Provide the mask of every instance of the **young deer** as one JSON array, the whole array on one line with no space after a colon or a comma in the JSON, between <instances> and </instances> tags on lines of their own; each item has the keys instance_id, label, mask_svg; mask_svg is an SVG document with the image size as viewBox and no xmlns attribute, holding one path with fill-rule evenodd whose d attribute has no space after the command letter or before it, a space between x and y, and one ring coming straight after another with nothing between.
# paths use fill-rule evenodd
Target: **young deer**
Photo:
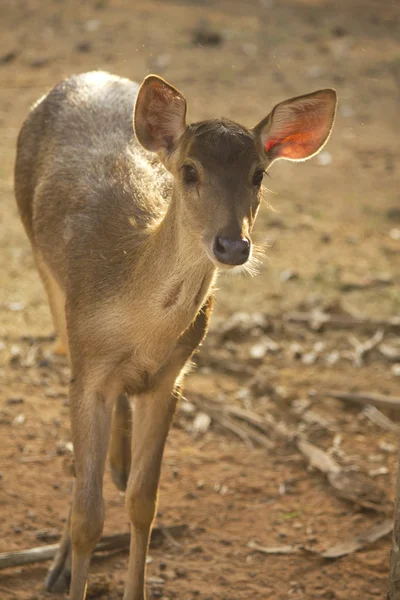
<instances>
[{"instance_id":1,"label":"young deer","mask_svg":"<svg viewBox=\"0 0 400 600\"><path fill-rule=\"evenodd\" d=\"M56 331L68 352L71 366L70 407L76 476L70 516L59 551L46 580L47 590L57 590L70 579L70 600L84 599L91 553L102 532L104 519L103 476L110 436L110 457L113 479L119 490L126 490L126 504L131 526L130 556L124 600L144 600L146 554L155 510L163 449L177 401L177 389L186 365L205 335L213 301L213 285L217 271L250 262L252 251L250 235L259 208L263 173L278 158L301 161L315 155L327 141L333 125L337 94L330 88L282 102L252 130L226 119L214 119L186 125L186 100L180 92L156 75L147 76L140 87L131 81L100 72L77 75L62 82L34 106L19 135L14 185L20 214L31 243L38 269L46 288Z\"/></svg>"}]
</instances>

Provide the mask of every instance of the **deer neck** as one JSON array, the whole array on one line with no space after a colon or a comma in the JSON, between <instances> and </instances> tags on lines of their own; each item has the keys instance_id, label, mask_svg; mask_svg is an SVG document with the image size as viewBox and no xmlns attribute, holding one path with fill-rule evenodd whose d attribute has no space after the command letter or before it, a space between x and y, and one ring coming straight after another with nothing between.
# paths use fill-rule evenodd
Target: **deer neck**
<instances>
[{"instance_id":1,"label":"deer neck","mask_svg":"<svg viewBox=\"0 0 400 600\"><path fill-rule=\"evenodd\" d=\"M208 256L201 241L200 236L196 236L183 222L180 206L180 200L173 190L168 208L163 218L154 228L149 235L143 257L147 280L152 288L151 296L160 310L166 312L176 312L181 313L183 318L192 318L203 304L209 293L216 275L216 268Z\"/></svg>"}]
</instances>

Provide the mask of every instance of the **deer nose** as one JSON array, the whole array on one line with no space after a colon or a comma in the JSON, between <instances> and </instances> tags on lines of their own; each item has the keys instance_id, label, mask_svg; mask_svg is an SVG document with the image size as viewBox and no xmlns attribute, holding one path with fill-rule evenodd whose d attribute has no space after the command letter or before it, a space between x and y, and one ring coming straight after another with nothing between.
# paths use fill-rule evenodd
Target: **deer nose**
<instances>
[{"instance_id":1,"label":"deer nose","mask_svg":"<svg viewBox=\"0 0 400 600\"><path fill-rule=\"evenodd\" d=\"M247 238L241 239L233 239L229 237L217 236L214 243L214 254L218 261L221 263L232 266L244 264L249 257L250 251L250 242Z\"/></svg>"}]
</instances>

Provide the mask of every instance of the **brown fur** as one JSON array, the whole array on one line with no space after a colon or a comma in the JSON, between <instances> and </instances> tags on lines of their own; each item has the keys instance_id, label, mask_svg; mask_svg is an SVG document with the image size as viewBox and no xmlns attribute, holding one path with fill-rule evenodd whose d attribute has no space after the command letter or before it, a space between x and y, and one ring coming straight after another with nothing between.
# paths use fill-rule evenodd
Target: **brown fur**
<instances>
[{"instance_id":1,"label":"brown fur","mask_svg":"<svg viewBox=\"0 0 400 600\"><path fill-rule=\"evenodd\" d=\"M109 438L113 479L121 490L127 487L126 504L131 523L131 553L124 600L145 600L145 566L148 541L156 507L158 483L164 444L176 405L176 390L191 356L205 335L212 306L213 287L218 265L212 249L217 236L239 241L249 237L260 204L260 185L253 184L256 172L267 168L281 150L290 158L290 141L281 122L297 103L296 99L277 112L279 119L268 118L251 130L226 119L217 119L186 126L186 101L177 90L156 76L147 77L140 90L135 83L103 73L89 73L64 80L35 105L20 131L15 172L15 189L18 206L48 295L55 327L69 354L72 372L70 391L72 435L75 455L76 480L71 514L60 549L47 580L47 589L55 589L67 576L69 550L72 546L71 600L84 599L91 552L101 534L104 520L102 483ZM330 132L334 113L333 91L326 91L302 98L302 110L317 105L317 134L306 143L316 150L324 144ZM271 124L275 127L273 155L263 151ZM196 184L190 185L181 175L188 166L196 170ZM136 99L134 118L136 138L132 126L132 110ZM301 145L296 148L297 156L302 154ZM275 136L284 132L275 144Z\"/></svg>"}]
</instances>

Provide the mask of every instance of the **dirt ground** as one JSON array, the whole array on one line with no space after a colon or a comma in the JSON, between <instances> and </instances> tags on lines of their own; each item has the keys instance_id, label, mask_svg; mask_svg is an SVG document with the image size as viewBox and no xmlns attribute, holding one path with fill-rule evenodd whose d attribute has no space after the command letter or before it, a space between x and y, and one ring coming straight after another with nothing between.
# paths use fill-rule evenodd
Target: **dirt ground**
<instances>
[{"instance_id":1,"label":"dirt ground","mask_svg":"<svg viewBox=\"0 0 400 600\"><path fill-rule=\"evenodd\" d=\"M272 167L257 228L257 238L270 245L257 277L220 277L215 315L209 337L196 360L198 366L187 378L184 397L165 451L157 525L188 524L188 531L178 540L168 539L149 552L148 587L150 598L200 600L374 600L385 596L390 546L390 535L338 560L322 559L318 553L392 516L396 465L397 439L394 412L381 415L325 396L324 390L371 392L399 396L399 359L389 360L377 345L357 364L353 349L381 329L385 345L398 350L399 328L387 325L349 328L327 326L320 330L286 320L288 313L324 307L330 315L357 315L384 320L400 315L400 193L398 127L400 80L399 8L395 1L367 0L324 2L317 0L221 0L163 1L93 0L89 2L34 0L3 0L0 7L0 432L0 552L44 545L40 531L60 532L66 515L71 488L67 383L69 376L66 360L53 354L53 330L46 301L12 197L16 135L31 104L61 79L73 73L99 68L140 81L149 72L158 72L187 95L190 120L224 115L250 126L265 116L277 101L325 87L336 87L340 102L334 134L321 155L302 165L280 162ZM363 474L381 497L373 509L339 497L324 475L310 466L293 441L278 432L281 425L328 452L349 474ZM239 438L214 421L204 433L196 431L197 399L221 402L257 414L266 427L270 449ZM52 597L42 589L47 563L0 571L0 599L39 600ZM128 556L125 552L93 560L88 596L109 600L121 598ZM113 487L106 473L107 533L128 531L123 498ZM266 555L249 548L249 541L270 547L292 545L309 548L295 553Z\"/></svg>"}]
</instances>

